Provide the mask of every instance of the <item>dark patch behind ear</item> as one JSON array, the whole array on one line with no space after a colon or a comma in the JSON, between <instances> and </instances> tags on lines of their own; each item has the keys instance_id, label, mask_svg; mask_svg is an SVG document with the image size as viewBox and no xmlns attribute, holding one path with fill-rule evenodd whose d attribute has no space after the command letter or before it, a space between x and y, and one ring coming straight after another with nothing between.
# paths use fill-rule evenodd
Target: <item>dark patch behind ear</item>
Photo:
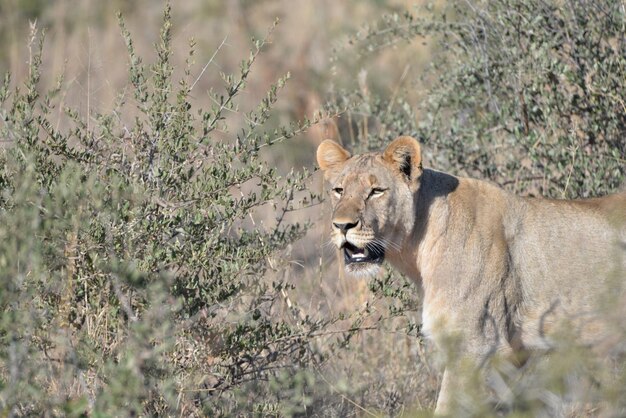
<instances>
[{"instance_id":1,"label":"dark patch behind ear","mask_svg":"<svg viewBox=\"0 0 626 418\"><path fill-rule=\"evenodd\" d=\"M400 164L399 168L402 173L406 175L410 180L411 176L411 156L409 155L404 158Z\"/></svg>"},{"instance_id":2,"label":"dark patch behind ear","mask_svg":"<svg viewBox=\"0 0 626 418\"><path fill-rule=\"evenodd\" d=\"M401 136L394 140L385 150L382 157L388 162L395 166L398 171L406 176L410 181L420 176L422 171L421 156L421 150L418 141L411 137L407 136Z\"/></svg>"}]
</instances>

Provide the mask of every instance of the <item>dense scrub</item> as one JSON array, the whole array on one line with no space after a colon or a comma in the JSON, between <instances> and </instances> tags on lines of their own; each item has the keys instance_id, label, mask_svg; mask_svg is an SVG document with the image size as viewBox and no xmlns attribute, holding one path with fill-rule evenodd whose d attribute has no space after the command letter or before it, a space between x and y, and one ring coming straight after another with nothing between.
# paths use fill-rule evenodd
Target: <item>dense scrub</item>
<instances>
[{"instance_id":1,"label":"dense scrub","mask_svg":"<svg viewBox=\"0 0 626 418\"><path fill-rule=\"evenodd\" d=\"M0 92L2 107L2 147L0 257L2 320L0 324L2 385L0 403L12 415L76 415L90 410L94 415L217 414L255 407L256 398L271 406L271 386L255 383L265 388L239 396L237 391L249 382L264 382L283 373L295 379L299 368L318 356L308 344L309 336L326 324L293 315L280 315L290 287L276 272L284 270L286 247L305 233L307 226L282 220L300 204L313 205L317 196L309 195L298 203L293 197L305 187L306 172L293 172L283 177L259 156L262 150L301 133L316 120L273 129L268 123L278 94L289 76L279 78L255 109L239 110L239 96L266 41L255 39L249 56L242 61L239 74L223 74L224 90L212 93L215 105L209 110L192 108L194 43L189 46L188 67L175 70L170 63L171 23L169 6L165 11L154 63L147 66L135 52L132 37L120 17L120 25L129 58L129 84L112 113L82 115L68 107L59 109L58 92L38 93L43 38L33 31L29 79L23 87L11 90L8 75ZM242 129L229 133L229 111L246 121ZM272 207L272 217L259 218L264 207ZM58 110L64 113L60 125L55 122Z\"/></svg>"},{"instance_id":2,"label":"dense scrub","mask_svg":"<svg viewBox=\"0 0 626 418\"><path fill-rule=\"evenodd\" d=\"M442 9L389 15L376 25L365 28L353 42L366 54L406 41L426 39L435 44L437 49L429 71L419 77L414 87L425 91L424 97L414 107L402 104L402 95L393 103L368 103L363 111L371 113L380 129L369 129L371 147L377 147L400 131L413 133L432 149L432 166L461 174L491 179L514 191L554 197L584 197L608 194L623 185L626 171L626 108L623 98L626 94L626 45L625 12L622 3L617 1L577 1L564 4L558 2L504 1L454 3Z\"/></svg>"}]
</instances>

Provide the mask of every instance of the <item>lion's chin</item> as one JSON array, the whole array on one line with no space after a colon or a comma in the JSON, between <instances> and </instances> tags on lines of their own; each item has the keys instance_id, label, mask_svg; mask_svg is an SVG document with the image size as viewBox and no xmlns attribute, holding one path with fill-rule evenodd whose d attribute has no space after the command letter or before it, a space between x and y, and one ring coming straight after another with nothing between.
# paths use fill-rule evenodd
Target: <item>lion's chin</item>
<instances>
[{"instance_id":1,"label":"lion's chin","mask_svg":"<svg viewBox=\"0 0 626 418\"><path fill-rule=\"evenodd\" d=\"M355 277L367 277L376 275L380 269L380 263L372 263L360 262L358 263L350 263L345 265L345 269L347 273Z\"/></svg>"}]
</instances>

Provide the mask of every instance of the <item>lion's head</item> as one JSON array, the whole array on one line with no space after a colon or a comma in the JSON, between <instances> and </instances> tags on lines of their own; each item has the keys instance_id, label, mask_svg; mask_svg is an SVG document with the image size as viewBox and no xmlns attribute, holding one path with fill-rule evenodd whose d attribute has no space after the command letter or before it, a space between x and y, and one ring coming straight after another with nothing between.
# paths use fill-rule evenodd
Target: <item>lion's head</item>
<instances>
[{"instance_id":1,"label":"lion's head","mask_svg":"<svg viewBox=\"0 0 626 418\"><path fill-rule=\"evenodd\" d=\"M373 273L382 262L388 252L398 253L405 237L409 236L415 221L415 197L422 171L420 146L416 140L410 137L402 136L393 141L382 153L371 153L353 156L338 144L330 140L326 140L319 145L317 152L317 160L326 180L330 186L330 195L333 209L332 224L332 240L343 252L346 268L351 273Z\"/></svg>"}]
</instances>

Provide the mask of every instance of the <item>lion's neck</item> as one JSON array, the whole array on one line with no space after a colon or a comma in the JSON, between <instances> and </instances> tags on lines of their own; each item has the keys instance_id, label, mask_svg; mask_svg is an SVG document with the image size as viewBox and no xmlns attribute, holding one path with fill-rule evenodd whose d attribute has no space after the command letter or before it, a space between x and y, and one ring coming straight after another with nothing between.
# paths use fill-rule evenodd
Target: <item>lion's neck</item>
<instances>
[{"instance_id":1,"label":"lion's neck","mask_svg":"<svg viewBox=\"0 0 626 418\"><path fill-rule=\"evenodd\" d=\"M392 254L388 258L393 265L404 274L421 284L426 288L429 283L424 283L424 279L432 276L432 271L434 267L430 261L438 259L437 253L443 250L441 240L448 224L450 213L450 197L458 187L460 181L457 177L441 172L425 169L420 179L420 186L414 197L414 223L412 228L404 239L400 250Z\"/></svg>"}]
</instances>

